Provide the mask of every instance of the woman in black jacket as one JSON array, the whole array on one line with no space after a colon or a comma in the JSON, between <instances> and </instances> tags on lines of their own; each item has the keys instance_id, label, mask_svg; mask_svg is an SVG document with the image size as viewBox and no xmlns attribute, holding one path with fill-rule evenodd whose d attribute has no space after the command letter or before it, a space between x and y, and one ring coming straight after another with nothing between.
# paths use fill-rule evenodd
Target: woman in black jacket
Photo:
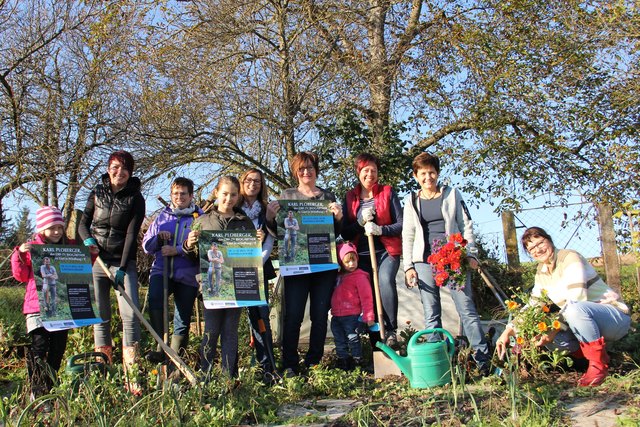
<instances>
[{"instance_id":1,"label":"woman in black jacket","mask_svg":"<svg viewBox=\"0 0 640 427\"><path fill-rule=\"evenodd\" d=\"M102 176L101 181L90 194L80 222L78 232L85 245L98 248L100 256L115 278L115 282L111 281L98 263L94 263L93 274L96 300L103 323L94 325L94 339L95 349L106 354L111 362L112 354L110 287L122 286L138 308L138 282L136 265L137 239L145 214L145 201L140 191L141 183L137 177L132 177L134 166L134 160L130 153L123 151L116 151L109 156L107 173ZM123 325L123 362L125 373L136 363L140 338L140 325L132 309L117 292L119 309ZM129 391L137 395L141 394L141 389L135 382L127 381L126 386Z\"/></svg>"}]
</instances>

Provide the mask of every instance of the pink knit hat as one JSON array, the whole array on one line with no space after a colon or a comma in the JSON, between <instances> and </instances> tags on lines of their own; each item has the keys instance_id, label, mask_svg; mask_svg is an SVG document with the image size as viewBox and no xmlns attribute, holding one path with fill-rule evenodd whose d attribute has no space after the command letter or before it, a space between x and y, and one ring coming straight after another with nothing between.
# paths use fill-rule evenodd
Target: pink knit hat
<instances>
[{"instance_id":1,"label":"pink knit hat","mask_svg":"<svg viewBox=\"0 0 640 427\"><path fill-rule=\"evenodd\" d=\"M337 245L338 259L341 266L343 265L342 261L345 256L352 251L355 255L357 260L358 259L358 255L357 250L354 244L350 242L346 241L348 242L341 243Z\"/></svg>"},{"instance_id":2,"label":"pink knit hat","mask_svg":"<svg viewBox=\"0 0 640 427\"><path fill-rule=\"evenodd\" d=\"M43 206L37 210L36 215L36 232L40 233L49 228L55 225L60 225L64 227L64 220L61 211L57 207L51 206Z\"/></svg>"}]
</instances>

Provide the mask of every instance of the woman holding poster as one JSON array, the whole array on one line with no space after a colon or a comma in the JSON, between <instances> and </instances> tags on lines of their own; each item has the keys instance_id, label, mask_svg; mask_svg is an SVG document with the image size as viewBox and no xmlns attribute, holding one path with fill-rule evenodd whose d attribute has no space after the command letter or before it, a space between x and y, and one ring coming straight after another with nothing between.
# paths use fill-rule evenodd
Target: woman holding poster
<instances>
[{"instance_id":1,"label":"woman holding poster","mask_svg":"<svg viewBox=\"0 0 640 427\"><path fill-rule=\"evenodd\" d=\"M257 230L265 231L266 225L266 212L268 201L268 191L263 173L255 168L250 168L242 174L240 180L241 184L240 197L240 206L252 221ZM256 357L262 369L265 380L271 381L275 369L272 345L273 341L269 318L269 305L253 306L248 308L250 324L255 347ZM271 254L274 244L274 236L265 232L266 237L262 243L262 258L266 301L269 302L269 288L268 281L276 277L275 271L270 259Z\"/></svg>"},{"instance_id":2,"label":"woman holding poster","mask_svg":"<svg viewBox=\"0 0 640 427\"><path fill-rule=\"evenodd\" d=\"M357 156L355 160L355 167L359 182L346 196L342 233L343 239L356 243L359 259L359 268L373 275L369 245L367 235L373 235L375 255L377 260L381 300L383 310L385 337L381 337L390 347L397 344L396 332L397 328L398 296L396 285L396 276L399 268L402 249L401 235L402 231L403 211L398 196L390 186L378 184L379 159L372 154L364 153Z\"/></svg>"},{"instance_id":3,"label":"woman holding poster","mask_svg":"<svg viewBox=\"0 0 640 427\"><path fill-rule=\"evenodd\" d=\"M192 260L196 261L200 259L199 237L202 231L235 230L255 230L254 224L237 205L239 200L240 186L238 179L232 176L223 176L219 180L214 191L216 203L213 209L195 220L192 228L183 244L183 250ZM218 339L220 339L221 347L221 362L223 371L232 376L237 376L238 340L238 330L241 313L241 308L233 307L232 308L204 309L204 333L200 350L200 369L209 375L216 356Z\"/></svg>"},{"instance_id":4,"label":"woman holding poster","mask_svg":"<svg viewBox=\"0 0 640 427\"><path fill-rule=\"evenodd\" d=\"M310 367L319 363L323 355L327 329L328 312L330 308L332 294L336 279L337 269L298 275L286 276L284 280L284 300L285 305L282 346L284 376L298 375L299 369L298 343L307 300L310 298L310 311L311 327L309 345L304 361L305 367ZM337 203L333 194L316 186L319 170L319 159L315 153L307 152L299 152L294 157L291 164L291 171L298 183L297 187L284 190L280 196L281 200L330 200L329 208L334 217L335 235L339 234L343 214L341 205ZM276 229L275 218L281 206L276 200L268 204L267 213L267 220L272 230Z\"/></svg>"}]
</instances>

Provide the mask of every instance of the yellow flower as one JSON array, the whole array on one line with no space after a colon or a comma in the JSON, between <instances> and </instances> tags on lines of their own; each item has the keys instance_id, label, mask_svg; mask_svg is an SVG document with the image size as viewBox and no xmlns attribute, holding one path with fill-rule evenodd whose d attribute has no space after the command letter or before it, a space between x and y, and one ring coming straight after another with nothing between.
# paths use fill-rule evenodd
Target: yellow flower
<instances>
[{"instance_id":1,"label":"yellow flower","mask_svg":"<svg viewBox=\"0 0 640 427\"><path fill-rule=\"evenodd\" d=\"M547 305L543 305L542 307L542 311L545 313L549 313L550 309Z\"/></svg>"},{"instance_id":2,"label":"yellow flower","mask_svg":"<svg viewBox=\"0 0 640 427\"><path fill-rule=\"evenodd\" d=\"M156 369L152 369L151 373L152 375L156 375L158 374L158 370Z\"/></svg>"},{"instance_id":3,"label":"yellow flower","mask_svg":"<svg viewBox=\"0 0 640 427\"><path fill-rule=\"evenodd\" d=\"M554 320L552 324L553 329L559 330L561 328L561 324L558 320Z\"/></svg>"},{"instance_id":4,"label":"yellow flower","mask_svg":"<svg viewBox=\"0 0 640 427\"><path fill-rule=\"evenodd\" d=\"M507 300L506 302L508 310L515 310L517 307L518 309L518 303L514 301L510 300Z\"/></svg>"},{"instance_id":5,"label":"yellow flower","mask_svg":"<svg viewBox=\"0 0 640 427\"><path fill-rule=\"evenodd\" d=\"M525 341L523 337L519 336L516 339L516 343L519 345L523 345Z\"/></svg>"},{"instance_id":6,"label":"yellow flower","mask_svg":"<svg viewBox=\"0 0 640 427\"><path fill-rule=\"evenodd\" d=\"M541 332L545 332L548 328L547 329L547 324L544 322L539 322L537 326L539 331Z\"/></svg>"}]
</instances>

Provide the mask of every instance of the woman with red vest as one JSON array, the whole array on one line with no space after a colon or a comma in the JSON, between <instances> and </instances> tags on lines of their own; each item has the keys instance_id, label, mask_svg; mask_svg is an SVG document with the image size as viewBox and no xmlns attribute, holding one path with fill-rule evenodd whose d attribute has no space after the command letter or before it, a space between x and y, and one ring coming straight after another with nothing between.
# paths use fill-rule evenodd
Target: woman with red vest
<instances>
[{"instance_id":1,"label":"woman with red vest","mask_svg":"<svg viewBox=\"0 0 640 427\"><path fill-rule=\"evenodd\" d=\"M401 237L403 217L403 211L398 196L390 186L378 184L379 159L372 154L364 153L357 156L355 160L355 167L359 181L355 188L347 192L344 210L342 237L356 244L360 261L360 268L373 275L370 259L370 254L367 235L373 235L378 269L380 291L384 315L385 334L384 341L391 346L397 345L396 331L397 327L398 297L396 286L396 277L399 267L402 248Z\"/></svg>"}]
</instances>

